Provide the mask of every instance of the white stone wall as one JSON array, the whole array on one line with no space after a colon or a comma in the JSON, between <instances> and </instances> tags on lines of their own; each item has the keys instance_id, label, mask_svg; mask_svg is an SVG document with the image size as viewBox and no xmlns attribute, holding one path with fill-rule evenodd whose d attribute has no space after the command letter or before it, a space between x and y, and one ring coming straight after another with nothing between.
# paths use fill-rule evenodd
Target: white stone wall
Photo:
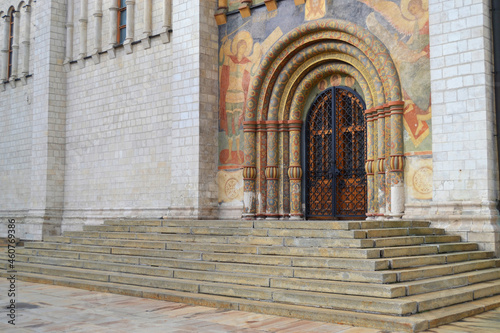
<instances>
[{"instance_id":1,"label":"white stone wall","mask_svg":"<svg viewBox=\"0 0 500 333\"><path fill-rule=\"evenodd\" d=\"M174 32L172 40L173 53L172 94L172 194L172 206L169 212L169 216L181 216L207 218L216 216L217 190L215 179L217 167L216 159L217 153L217 83L218 79L217 56L217 29L213 15L215 1L178 0L173 2L173 12Z\"/></svg>"},{"instance_id":2,"label":"white stone wall","mask_svg":"<svg viewBox=\"0 0 500 333\"><path fill-rule=\"evenodd\" d=\"M494 131L493 80L490 4L490 0L429 0L430 26L430 39L433 141L433 201L428 215L450 231L461 235L466 240L481 241L483 248L500 251L498 239L498 218L495 204L498 197L498 188L497 184L498 168Z\"/></svg>"},{"instance_id":3,"label":"white stone wall","mask_svg":"<svg viewBox=\"0 0 500 333\"><path fill-rule=\"evenodd\" d=\"M99 221L107 217L160 217L166 214L171 201L171 169L170 165L172 133L171 126L171 108L172 44L164 44L159 37L152 39L152 47L144 50L141 44L134 45L132 54L126 54L123 47L116 49L116 58L110 59L105 53L97 65L90 59L85 60L85 67L81 69L78 63L73 63L67 75L67 103L66 168L63 230L79 228L75 223Z\"/></svg>"},{"instance_id":4,"label":"white stone wall","mask_svg":"<svg viewBox=\"0 0 500 333\"><path fill-rule=\"evenodd\" d=\"M0 194L0 215L8 217L25 216L29 208L31 176L32 110L33 88L31 83L27 85L13 88L9 85L5 85L7 90L0 92L0 134L0 181L1 187ZM4 224L0 224L0 235L4 233Z\"/></svg>"},{"instance_id":5,"label":"white stone wall","mask_svg":"<svg viewBox=\"0 0 500 333\"><path fill-rule=\"evenodd\" d=\"M34 25L34 20L29 20L24 7L29 1L5 1L0 1L0 18L7 14L11 7L20 12L16 17L19 21L19 34L18 39L19 43L17 69L17 80L13 81L0 83L0 188L0 236L7 235L7 218L13 218L17 220L24 220L30 211L31 188L33 101L33 77L23 77L23 65L26 51L22 43L26 38L33 44L34 40L33 35L29 36L25 28L25 21L29 23L31 30ZM0 19L0 44L3 48L6 20ZM34 53L32 46L28 56L30 60L28 76L33 74L33 68L32 61ZM21 231L17 230L16 236L18 237ZM37 8L32 5L31 12ZM1 61L2 66L7 65Z\"/></svg>"}]
</instances>

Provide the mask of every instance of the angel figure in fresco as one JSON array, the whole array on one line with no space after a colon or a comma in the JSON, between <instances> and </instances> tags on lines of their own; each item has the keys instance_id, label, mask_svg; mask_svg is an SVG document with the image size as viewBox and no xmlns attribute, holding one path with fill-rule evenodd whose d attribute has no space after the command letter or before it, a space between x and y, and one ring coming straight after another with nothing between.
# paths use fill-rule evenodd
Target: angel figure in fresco
<instances>
[{"instance_id":1,"label":"angel figure in fresco","mask_svg":"<svg viewBox=\"0 0 500 333\"><path fill-rule=\"evenodd\" d=\"M319 19L325 16L326 12L325 5L325 0L307 0L305 6L305 20L309 21Z\"/></svg>"},{"instance_id":2,"label":"angel figure in fresco","mask_svg":"<svg viewBox=\"0 0 500 333\"><path fill-rule=\"evenodd\" d=\"M259 43L253 43L253 39L251 35L248 31L239 31L231 41L227 36L222 39L222 46L220 50L219 59L220 76L219 79L220 85L219 112L220 130L224 132L227 139L228 147L227 154L220 154L221 164L239 164L243 163L243 153L240 145L242 134L242 127L245 116L245 109L252 71L258 64L262 55ZM232 156L234 151L236 156Z\"/></svg>"},{"instance_id":3,"label":"angel figure in fresco","mask_svg":"<svg viewBox=\"0 0 500 333\"><path fill-rule=\"evenodd\" d=\"M400 5L394 2L385 0L357 0L372 8L382 16L398 33L392 34L377 18L374 12L367 16L366 23L370 31L376 35L388 48L397 66L402 84L405 106L404 117L406 127L415 146L419 145L429 133L429 126L426 122L431 119L430 76L429 43L429 25L428 0L401 0Z\"/></svg>"}]
</instances>

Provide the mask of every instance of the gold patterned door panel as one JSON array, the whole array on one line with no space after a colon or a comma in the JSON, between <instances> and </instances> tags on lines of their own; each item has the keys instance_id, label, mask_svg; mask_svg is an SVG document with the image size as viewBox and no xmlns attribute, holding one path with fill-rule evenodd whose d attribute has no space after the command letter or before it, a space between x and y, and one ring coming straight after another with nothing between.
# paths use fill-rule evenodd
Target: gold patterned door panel
<instances>
[{"instance_id":1,"label":"gold patterned door panel","mask_svg":"<svg viewBox=\"0 0 500 333\"><path fill-rule=\"evenodd\" d=\"M333 87L324 91L316 98L309 111L305 126L305 163L306 219L342 219L365 218L367 204L366 189L366 173L364 168L366 156L366 124L364 114L364 103L356 92L348 88Z\"/></svg>"}]
</instances>

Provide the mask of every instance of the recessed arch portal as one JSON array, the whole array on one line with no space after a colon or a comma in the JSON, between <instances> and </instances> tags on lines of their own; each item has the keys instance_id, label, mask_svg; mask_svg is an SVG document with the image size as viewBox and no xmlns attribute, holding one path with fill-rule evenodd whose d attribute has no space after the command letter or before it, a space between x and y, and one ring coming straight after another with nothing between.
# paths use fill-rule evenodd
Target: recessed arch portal
<instances>
[{"instance_id":1,"label":"recessed arch portal","mask_svg":"<svg viewBox=\"0 0 500 333\"><path fill-rule=\"evenodd\" d=\"M320 20L299 26L281 38L268 52L261 62L257 75L253 78L247 100L244 127L245 138L244 191L244 218L264 217L271 218L285 217L302 218L301 184L302 176L300 145L304 104L317 82L332 74L339 73L353 77L361 88L368 108L365 114L367 125L367 153L366 168L368 188L368 219L380 216L401 216L403 212L402 177L403 150L401 89L394 63L384 45L366 30L354 24L338 20ZM391 196L397 199L391 206Z\"/></svg>"}]
</instances>

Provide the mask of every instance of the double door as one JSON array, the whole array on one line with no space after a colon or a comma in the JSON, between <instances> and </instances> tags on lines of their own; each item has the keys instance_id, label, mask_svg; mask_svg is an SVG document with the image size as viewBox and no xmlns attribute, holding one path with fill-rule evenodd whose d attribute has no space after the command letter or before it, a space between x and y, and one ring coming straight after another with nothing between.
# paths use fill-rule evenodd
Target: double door
<instances>
[{"instance_id":1,"label":"double door","mask_svg":"<svg viewBox=\"0 0 500 333\"><path fill-rule=\"evenodd\" d=\"M366 158L366 125L364 113L365 109L364 103L359 95L354 91L346 87L332 87L319 94L310 108L305 125L305 187L306 219L348 219L365 218L367 201L365 162Z\"/></svg>"}]
</instances>

